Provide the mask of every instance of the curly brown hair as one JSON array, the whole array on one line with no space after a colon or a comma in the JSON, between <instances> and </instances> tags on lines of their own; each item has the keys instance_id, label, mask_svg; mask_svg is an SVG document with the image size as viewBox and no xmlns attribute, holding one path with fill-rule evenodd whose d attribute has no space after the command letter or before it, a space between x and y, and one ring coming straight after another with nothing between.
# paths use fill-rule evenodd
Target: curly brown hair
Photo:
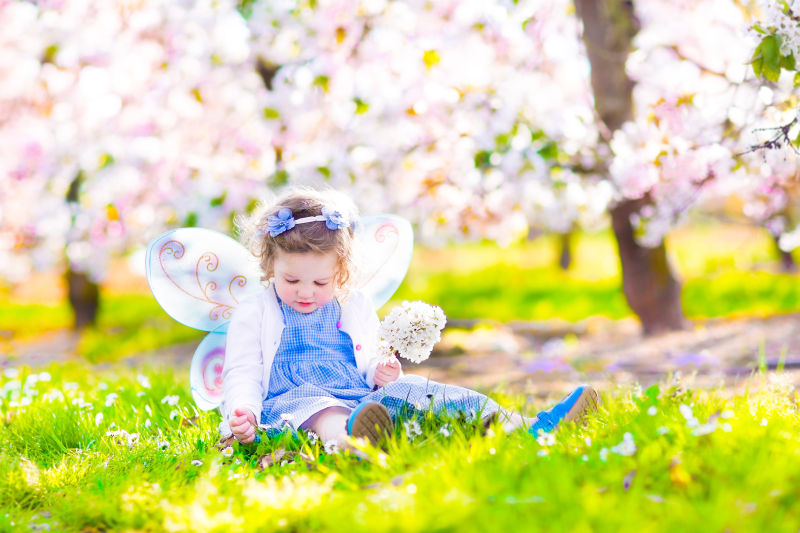
<instances>
[{"instance_id":1,"label":"curly brown hair","mask_svg":"<svg viewBox=\"0 0 800 533\"><path fill-rule=\"evenodd\" d=\"M274 275L274 262L279 252L294 253L327 253L333 251L337 254L337 269L334 280L340 294L346 295L355 270L353 259L354 253L354 223L357 218L357 209L350 199L334 190L318 190L307 188L294 188L279 197L270 206L263 205L250 216L237 219L242 241L258 259L263 274L261 280L268 282ZM349 223L349 227L337 230L327 229L325 221L316 221L296 225L291 229L273 237L266 231L268 218L276 215L282 209L290 209L294 220L321 215L323 207L333 208L340 212Z\"/></svg>"}]
</instances>

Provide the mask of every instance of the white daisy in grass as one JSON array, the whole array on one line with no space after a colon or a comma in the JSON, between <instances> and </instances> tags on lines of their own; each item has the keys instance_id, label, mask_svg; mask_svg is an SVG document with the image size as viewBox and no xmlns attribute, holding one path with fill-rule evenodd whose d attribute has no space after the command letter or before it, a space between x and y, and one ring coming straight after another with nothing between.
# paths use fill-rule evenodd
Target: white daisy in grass
<instances>
[{"instance_id":1,"label":"white daisy in grass","mask_svg":"<svg viewBox=\"0 0 800 533\"><path fill-rule=\"evenodd\" d=\"M162 397L161 403L163 404L167 404L171 406L174 406L178 404L179 400L179 396L177 395L168 395L163 398Z\"/></svg>"},{"instance_id":2,"label":"white daisy in grass","mask_svg":"<svg viewBox=\"0 0 800 533\"><path fill-rule=\"evenodd\" d=\"M636 453L637 449L632 434L627 431L623 436L623 440L618 444L612 447L611 450L614 453L624 456L631 456Z\"/></svg>"},{"instance_id":3,"label":"white daisy in grass","mask_svg":"<svg viewBox=\"0 0 800 533\"><path fill-rule=\"evenodd\" d=\"M105 406L107 407L113 405L118 397L118 394L114 393L110 393L106 396L105 401Z\"/></svg>"},{"instance_id":4,"label":"white daisy in grass","mask_svg":"<svg viewBox=\"0 0 800 533\"><path fill-rule=\"evenodd\" d=\"M95 423L98 427L103 421L103 414L102 412L98 412L95 417Z\"/></svg>"},{"instance_id":5,"label":"white daisy in grass","mask_svg":"<svg viewBox=\"0 0 800 533\"><path fill-rule=\"evenodd\" d=\"M191 465L195 466L199 466L203 465L203 463L202 461L198 459L195 459L191 461Z\"/></svg>"},{"instance_id":6,"label":"white daisy in grass","mask_svg":"<svg viewBox=\"0 0 800 533\"><path fill-rule=\"evenodd\" d=\"M157 447L161 450L167 450L169 447L170 446L168 442L164 440L157 442Z\"/></svg>"},{"instance_id":7,"label":"white daisy in grass","mask_svg":"<svg viewBox=\"0 0 800 533\"><path fill-rule=\"evenodd\" d=\"M445 424L439 428L439 433L442 435L447 438L450 437L451 433L451 428L449 424Z\"/></svg>"},{"instance_id":8,"label":"white daisy in grass","mask_svg":"<svg viewBox=\"0 0 800 533\"><path fill-rule=\"evenodd\" d=\"M177 419L179 415L179 412L176 410L172 410L169 415L169 418L175 420L173 419Z\"/></svg>"},{"instance_id":9,"label":"white daisy in grass","mask_svg":"<svg viewBox=\"0 0 800 533\"><path fill-rule=\"evenodd\" d=\"M150 428L152 424L150 419L149 418L145 420L144 425L145 428Z\"/></svg>"},{"instance_id":10,"label":"white daisy in grass","mask_svg":"<svg viewBox=\"0 0 800 533\"><path fill-rule=\"evenodd\" d=\"M222 450L222 454L227 457L231 457L233 455L234 451L232 447L230 446L228 446Z\"/></svg>"},{"instance_id":11,"label":"white daisy in grass","mask_svg":"<svg viewBox=\"0 0 800 533\"><path fill-rule=\"evenodd\" d=\"M315 445L318 441L319 437L316 433L312 431L308 431L307 433L307 437L311 445Z\"/></svg>"},{"instance_id":12,"label":"white daisy in grass","mask_svg":"<svg viewBox=\"0 0 800 533\"><path fill-rule=\"evenodd\" d=\"M540 430L539 434L536 439L540 446L547 447L554 445L556 441L555 436L551 433L547 433L541 430Z\"/></svg>"},{"instance_id":13,"label":"white daisy in grass","mask_svg":"<svg viewBox=\"0 0 800 533\"><path fill-rule=\"evenodd\" d=\"M411 440L417 437L422 435L421 427L418 421L414 419L404 421L404 427L407 437Z\"/></svg>"},{"instance_id":14,"label":"white daisy in grass","mask_svg":"<svg viewBox=\"0 0 800 533\"><path fill-rule=\"evenodd\" d=\"M335 441L331 440L325 443L324 444L324 449L325 453L330 454L335 454L339 453L339 449L338 445Z\"/></svg>"},{"instance_id":15,"label":"white daisy in grass","mask_svg":"<svg viewBox=\"0 0 800 533\"><path fill-rule=\"evenodd\" d=\"M140 374L138 375L137 376L137 382L144 388L151 388L151 385L148 377L144 375Z\"/></svg>"}]
</instances>

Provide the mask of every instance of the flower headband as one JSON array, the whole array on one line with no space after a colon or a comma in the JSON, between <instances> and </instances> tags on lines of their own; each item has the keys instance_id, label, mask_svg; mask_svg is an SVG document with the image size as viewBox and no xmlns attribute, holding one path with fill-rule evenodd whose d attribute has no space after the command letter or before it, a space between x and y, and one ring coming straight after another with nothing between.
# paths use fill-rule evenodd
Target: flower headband
<instances>
[{"instance_id":1,"label":"flower headband","mask_svg":"<svg viewBox=\"0 0 800 533\"><path fill-rule=\"evenodd\" d=\"M321 215L305 217L295 220L291 210L287 208L283 208L278 211L277 215L270 215L267 220L267 224L264 233L268 233L272 237L279 235L293 228L295 225L319 221L325 221L326 227L330 230L336 230L345 228L349 225L342 214L338 211L326 207L322 207Z\"/></svg>"}]
</instances>

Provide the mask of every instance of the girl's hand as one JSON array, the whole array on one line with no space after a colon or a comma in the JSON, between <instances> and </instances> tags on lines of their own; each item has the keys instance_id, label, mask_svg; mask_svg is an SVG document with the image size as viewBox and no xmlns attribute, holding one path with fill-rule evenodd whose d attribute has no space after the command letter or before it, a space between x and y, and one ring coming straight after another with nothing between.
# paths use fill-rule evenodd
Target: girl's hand
<instances>
[{"instance_id":1,"label":"girl's hand","mask_svg":"<svg viewBox=\"0 0 800 533\"><path fill-rule=\"evenodd\" d=\"M229 424L236 439L243 444L251 443L255 440L256 432L256 419L254 414L247 408L236 408L233 412L229 419Z\"/></svg>"},{"instance_id":2,"label":"girl's hand","mask_svg":"<svg viewBox=\"0 0 800 533\"><path fill-rule=\"evenodd\" d=\"M401 368L401 364L397 358L393 357L387 361L379 363L377 366L374 377L374 381L377 386L381 387L396 380L400 376Z\"/></svg>"}]
</instances>

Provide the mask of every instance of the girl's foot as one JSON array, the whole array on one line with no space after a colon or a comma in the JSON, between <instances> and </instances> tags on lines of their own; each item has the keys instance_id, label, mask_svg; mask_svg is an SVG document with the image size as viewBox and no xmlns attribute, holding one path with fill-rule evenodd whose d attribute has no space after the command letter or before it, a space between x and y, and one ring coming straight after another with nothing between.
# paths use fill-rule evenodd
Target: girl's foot
<instances>
[{"instance_id":1,"label":"girl's foot","mask_svg":"<svg viewBox=\"0 0 800 533\"><path fill-rule=\"evenodd\" d=\"M590 385L581 385L549 410L537 413L537 420L529 429L529 433L536 436L540 429L548 433L554 430L561 421L574 421L579 423L583 421L587 413L596 411L599 404L599 397L596 391Z\"/></svg>"},{"instance_id":2,"label":"girl's foot","mask_svg":"<svg viewBox=\"0 0 800 533\"><path fill-rule=\"evenodd\" d=\"M383 405L377 402L365 402L360 404L355 408L347 421L346 428L348 435L353 437L366 439L374 445L384 435L393 431L393 423L388 411Z\"/></svg>"}]
</instances>

